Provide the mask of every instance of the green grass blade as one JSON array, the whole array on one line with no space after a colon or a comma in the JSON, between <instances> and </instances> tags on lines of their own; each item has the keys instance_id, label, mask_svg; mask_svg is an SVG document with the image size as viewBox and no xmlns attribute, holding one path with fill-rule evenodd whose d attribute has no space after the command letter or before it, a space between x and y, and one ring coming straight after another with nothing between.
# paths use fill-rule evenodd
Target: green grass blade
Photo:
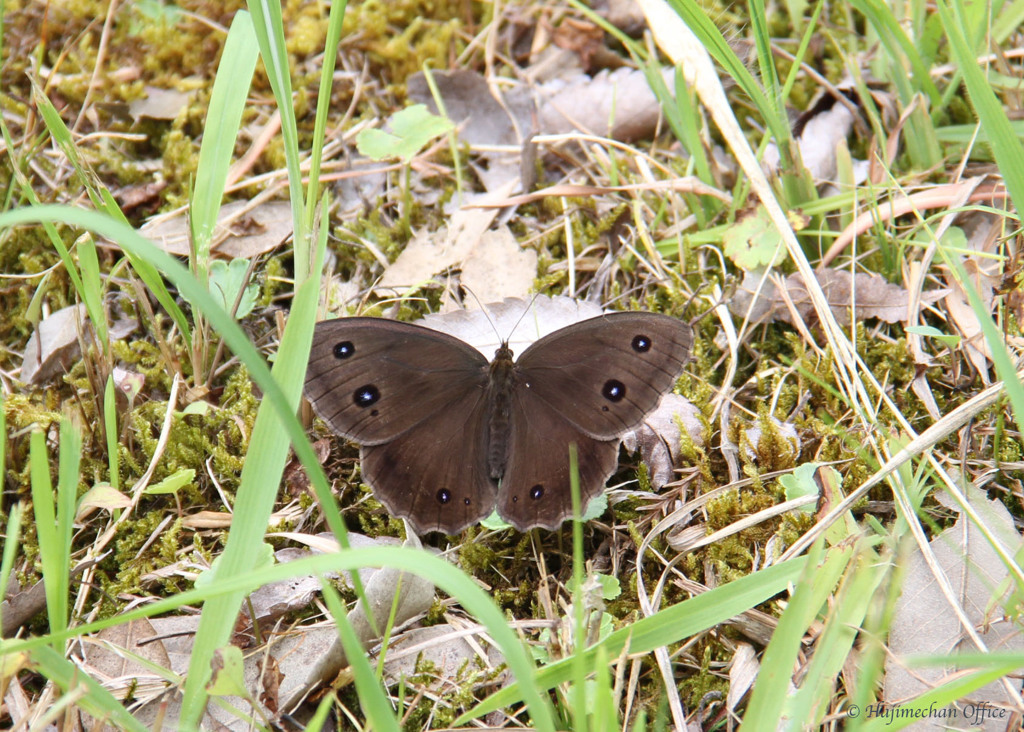
<instances>
[{"instance_id":1,"label":"green grass blade","mask_svg":"<svg viewBox=\"0 0 1024 732\"><path fill-rule=\"evenodd\" d=\"M53 491L45 440L45 434L40 428L31 433L29 455L32 503L38 541L41 567L44 581L48 619L51 632L60 632L67 628L67 587L60 583L61 569L67 562L68 552L62 551L57 530Z\"/></svg>"},{"instance_id":2,"label":"green grass blade","mask_svg":"<svg viewBox=\"0 0 1024 732\"><path fill-rule=\"evenodd\" d=\"M791 138L788 124L770 112L775 109L775 105L768 100L761 87L729 46L725 39L697 3L692 0L668 0L668 4L678 13L712 56L725 70L728 75L734 80L762 114L771 134L779 145L781 151Z\"/></svg>"},{"instance_id":3,"label":"green grass blade","mask_svg":"<svg viewBox=\"0 0 1024 732\"><path fill-rule=\"evenodd\" d=\"M196 258L193 268L203 283L208 263L210 247L221 205L249 87L256 65L258 55L251 16L244 10L235 14L226 39L214 82L196 170L195 185L190 206L190 222Z\"/></svg>"},{"instance_id":4,"label":"green grass blade","mask_svg":"<svg viewBox=\"0 0 1024 732\"><path fill-rule=\"evenodd\" d=\"M390 703L382 688L377 674L367 660L365 652L348 620L346 609L336 591L328 582L321 580L321 586L324 600L335 622L345 653L346 659L351 669L365 719L374 730L397 732L400 728L396 720Z\"/></svg>"},{"instance_id":5,"label":"green grass blade","mask_svg":"<svg viewBox=\"0 0 1024 732\"><path fill-rule=\"evenodd\" d=\"M281 126L289 183L289 191L294 229L294 266L296 285L300 285L310 273L309 223L304 217L305 210L299 152L297 124L295 116L287 48L284 37L282 13L279 0L249 0L248 5L265 70L271 85L281 117Z\"/></svg>"},{"instance_id":6,"label":"green grass blade","mask_svg":"<svg viewBox=\"0 0 1024 732\"><path fill-rule=\"evenodd\" d=\"M107 319L102 300L104 288L101 280L99 264L95 244L91 236L87 235L79 238L77 245L78 257L81 270L83 289L80 294L89 314L90 320L95 331L97 340L104 353L108 353L110 345L109 340Z\"/></svg>"},{"instance_id":7,"label":"green grass blade","mask_svg":"<svg viewBox=\"0 0 1024 732\"><path fill-rule=\"evenodd\" d=\"M745 713L741 730L777 730L783 721L792 669L799 653L804 635L849 565L853 552L853 546L835 547L826 553L824 561L819 563L821 555L820 545L816 545L808 552L808 561L762 659L760 671Z\"/></svg>"},{"instance_id":8,"label":"green grass blade","mask_svg":"<svg viewBox=\"0 0 1024 732\"><path fill-rule=\"evenodd\" d=\"M820 724L825 713L829 711L829 703L835 693L836 681L850 655L871 605L876 599L876 591L887 575L890 567L870 551L864 551L849 565L850 570L836 594L836 601L830 604L824 627L815 644L815 651L798 692L790 696L786 705L787 717L791 724L798 722Z\"/></svg>"},{"instance_id":9,"label":"green grass blade","mask_svg":"<svg viewBox=\"0 0 1024 732\"><path fill-rule=\"evenodd\" d=\"M68 129L48 98L33 84L35 102L51 136L61 149L82 180L97 209L104 212L112 218L128 225L127 221L108 190L100 184L97 177L80 160ZM130 263L144 283L174 320L186 341L186 345L191 349L191 330L188 320L168 291L159 275L146 261L133 257L132 252L127 252ZM89 300L79 272L58 233L50 222L43 222L48 237L61 258L79 296L88 308ZM38 198L29 182L18 172L17 176L21 190L28 200L34 204L38 204ZM4 124L4 136L9 149L15 149ZM89 312L89 316L95 322L102 320L102 313Z\"/></svg>"},{"instance_id":10,"label":"green grass blade","mask_svg":"<svg viewBox=\"0 0 1024 732\"><path fill-rule=\"evenodd\" d=\"M1010 196L1017 211L1024 211L1024 151L1024 146L1015 134L1003 107L989 85L962 31L965 22L962 3L956 1L951 4L948 0L937 0L936 7L941 17L952 55L962 74L970 101L989 140L993 154ZM1018 412L1018 425L1024 413Z\"/></svg>"},{"instance_id":11,"label":"green grass blade","mask_svg":"<svg viewBox=\"0 0 1024 732\"><path fill-rule=\"evenodd\" d=\"M61 418L59 433L59 442L56 529L61 555L58 579L60 586L64 588L62 598L66 604L70 590L70 559L79 480L79 469L82 451L82 437L80 431L66 418ZM64 613L68 612L65 605Z\"/></svg>"},{"instance_id":12,"label":"green grass blade","mask_svg":"<svg viewBox=\"0 0 1024 732\"><path fill-rule=\"evenodd\" d=\"M334 74L347 0L331 3L317 99L316 112L310 155L309 189L306 198L305 220L310 222L314 221L314 205L320 198L320 174L324 142L326 137L326 128L333 86ZM317 271L309 274L318 275Z\"/></svg>"},{"instance_id":13,"label":"green grass blade","mask_svg":"<svg viewBox=\"0 0 1024 732\"><path fill-rule=\"evenodd\" d=\"M669 645L713 627L753 607L780 592L797 579L807 563L806 557L799 557L754 573L672 606L617 631L584 652L588 664L592 665L597 648L603 648L608 657L618 657L626 647L631 654L647 653L658 647ZM459 725L495 710L507 706L536 691L517 683L496 692L453 723ZM548 689L571 680L573 658L569 658L549 665L536 674L537 689Z\"/></svg>"},{"instance_id":14,"label":"green grass blade","mask_svg":"<svg viewBox=\"0 0 1024 732\"><path fill-rule=\"evenodd\" d=\"M108 458L109 477L108 482L114 490L119 490L119 453L118 449L119 441L116 405L116 388L112 375L107 378L104 394L104 427Z\"/></svg>"},{"instance_id":15,"label":"green grass blade","mask_svg":"<svg viewBox=\"0 0 1024 732\"><path fill-rule=\"evenodd\" d=\"M20 502L13 505L9 511L6 531L3 537L2 557L0 557L0 597L8 597L7 592L9 582L16 557L18 553L22 519L24 511L24 505ZM2 621L3 609L3 603L0 603L0 621ZM0 639L0 656L3 656L3 641ZM0 415L2 415L2 401L0 401ZM0 427L4 426L0 418Z\"/></svg>"}]
</instances>

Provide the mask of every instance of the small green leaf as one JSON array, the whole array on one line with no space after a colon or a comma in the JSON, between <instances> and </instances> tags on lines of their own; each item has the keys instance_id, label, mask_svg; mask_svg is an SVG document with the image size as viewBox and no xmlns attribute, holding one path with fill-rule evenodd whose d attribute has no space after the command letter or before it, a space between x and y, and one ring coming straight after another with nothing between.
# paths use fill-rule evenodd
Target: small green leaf
<instances>
[{"instance_id":1,"label":"small green leaf","mask_svg":"<svg viewBox=\"0 0 1024 732\"><path fill-rule=\"evenodd\" d=\"M613 576L601 574L595 574L594 577L598 583L602 586L602 599L607 601L617 598L621 593L621 584L617 578Z\"/></svg>"},{"instance_id":2,"label":"small green leaf","mask_svg":"<svg viewBox=\"0 0 1024 732\"><path fill-rule=\"evenodd\" d=\"M815 472L822 465L813 462L800 465L790 473L779 477L779 484L783 487L786 501L807 496L818 496L820 492L818 485L814 479ZM816 509L814 502L802 506L799 510L806 513L813 513ZM841 484L841 476L832 468L826 466L826 470L832 470L837 481Z\"/></svg>"},{"instance_id":3,"label":"small green leaf","mask_svg":"<svg viewBox=\"0 0 1024 732\"><path fill-rule=\"evenodd\" d=\"M786 255L786 249L776 228L763 208L759 207L757 211L737 221L727 229L723 236L723 251L737 266L746 271L754 270L763 267L776 265L782 262Z\"/></svg>"},{"instance_id":4,"label":"small green leaf","mask_svg":"<svg viewBox=\"0 0 1024 732\"><path fill-rule=\"evenodd\" d=\"M249 693L244 682L244 662L241 649L235 646L229 645L216 650L212 659L213 675L206 689L211 696L239 696L243 698L249 698Z\"/></svg>"},{"instance_id":5,"label":"small green leaf","mask_svg":"<svg viewBox=\"0 0 1024 732\"><path fill-rule=\"evenodd\" d=\"M946 333L932 326L925 325L907 326L906 329L907 332L916 334L925 337L932 338L949 347L955 347L961 342L961 336Z\"/></svg>"},{"instance_id":6,"label":"small green leaf","mask_svg":"<svg viewBox=\"0 0 1024 732\"><path fill-rule=\"evenodd\" d=\"M581 521L586 522L598 518L604 514L608 507L608 502L606 494L602 493L591 500L583 514ZM504 521L495 510L485 519L480 522L480 525L489 530L495 531L512 528L511 524Z\"/></svg>"},{"instance_id":7,"label":"small green leaf","mask_svg":"<svg viewBox=\"0 0 1024 732\"><path fill-rule=\"evenodd\" d=\"M198 415L203 416L207 414L213 406L210 403L202 400L197 400L186 406L180 413L184 415Z\"/></svg>"},{"instance_id":8,"label":"small green leaf","mask_svg":"<svg viewBox=\"0 0 1024 732\"><path fill-rule=\"evenodd\" d=\"M194 481L195 477L195 469L188 468L179 470L161 481L146 488L144 492L149 495L160 495L174 493L184 486Z\"/></svg>"},{"instance_id":9,"label":"small green leaf","mask_svg":"<svg viewBox=\"0 0 1024 732\"><path fill-rule=\"evenodd\" d=\"M582 522L590 521L598 518L604 514L608 507L608 499L606 493L601 493L589 501L581 517Z\"/></svg>"},{"instance_id":10,"label":"small green leaf","mask_svg":"<svg viewBox=\"0 0 1024 732\"><path fill-rule=\"evenodd\" d=\"M245 291L240 301L235 316L239 320L252 312L255 306L258 293L258 289L255 284L245 285L249 264L248 260L236 258L229 263L217 259L210 265L209 276L209 285L211 294L225 310L229 312L233 306L240 290L245 286Z\"/></svg>"},{"instance_id":11,"label":"small green leaf","mask_svg":"<svg viewBox=\"0 0 1024 732\"><path fill-rule=\"evenodd\" d=\"M480 525L489 530L496 531L511 528L511 524L509 524L502 519L495 510L486 518L481 521Z\"/></svg>"},{"instance_id":12,"label":"small green leaf","mask_svg":"<svg viewBox=\"0 0 1024 732\"><path fill-rule=\"evenodd\" d=\"M356 137L358 152L374 160L381 160L398 157L406 164L432 140L453 130L455 125L446 118L432 114L425 105L417 104L399 111L390 118L388 125L390 132L372 128L362 130Z\"/></svg>"}]
</instances>

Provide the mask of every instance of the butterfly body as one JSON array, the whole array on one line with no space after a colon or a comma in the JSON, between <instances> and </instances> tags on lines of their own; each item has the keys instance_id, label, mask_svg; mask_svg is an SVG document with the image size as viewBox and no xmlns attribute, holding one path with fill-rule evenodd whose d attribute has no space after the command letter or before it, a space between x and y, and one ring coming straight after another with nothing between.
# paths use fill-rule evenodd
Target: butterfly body
<instances>
[{"instance_id":1,"label":"butterfly body","mask_svg":"<svg viewBox=\"0 0 1024 732\"><path fill-rule=\"evenodd\" d=\"M617 465L620 436L639 424L674 384L689 354L692 336L689 326L676 319L648 313L614 313L576 323L548 335L526 348L517 361L505 343L490 362L473 347L454 337L421 326L373 318L345 318L317 323L305 390L316 411L335 432L360 444L363 478L392 514L408 518L418 532L437 530L452 534L488 516L493 510L521 531L538 525L554 529L571 514L569 444L577 445L582 505L602 491L605 482Z\"/></svg>"}]
</instances>

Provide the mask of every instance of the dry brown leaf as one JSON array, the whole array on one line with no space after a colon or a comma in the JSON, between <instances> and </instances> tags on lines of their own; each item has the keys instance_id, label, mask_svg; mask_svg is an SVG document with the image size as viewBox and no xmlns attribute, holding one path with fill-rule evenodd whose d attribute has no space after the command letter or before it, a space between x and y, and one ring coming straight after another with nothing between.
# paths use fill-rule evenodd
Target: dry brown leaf
<instances>
[{"instance_id":1,"label":"dry brown leaf","mask_svg":"<svg viewBox=\"0 0 1024 732\"><path fill-rule=\"evenodd\" d=\"M93 339L93 330L88 321L85 306L81 304L64 307L52 313L37 325L25 348L20 375L21 380L27 384L40 383L66 371L81 355L79 334L88 339ZM122 339L134 331L138 324L136 319L125 316L121 313L108 326L109 337L113 340Z\"/></svg>"},{"instance_id":2,"label":"dry brown leaf","mask_svg":"<svg viewBox=\"0 0 1024 732\"><path fill-rule=\"evenodd\" d=\"M961 251L975 251L983 256L961 256L961 263L968 276L969 284L980 296L988 313L992 312L995 292L1001 281L1001 265L997 250L1000 233L1004 224L1001 217L986 213L978 212L963 218L961 226L947 230L944 239ZM990 371L992 360L992 350L984 334L977 314L970 304L967 294L954 274L948 271L943 276L950 290L944 301L948 314L962 336L964 352L986 385L991 382Z\"/></svg>"},{"instance_id":3,"label":"dry brown leaf","mask_svg":"<svg viewBox=\"0 0 1024 732\"><path fill-rule=\"evenodd\" d=\"M384 669L384 676L389 685L414 676L424 661L431 665L433 682L432 687L438 690L458 679L466 673L467 668L476 668L481 659L476 649L458 629L448 624L413 628L396 637L388 649ZM486 658L482 659L491 670L504 661L497 647L489 646Z\"/></svg>"},{"instance_id":4,"label":"dry brown leaf","mask_svg":"<svg viewBox=\"0 0 1024 732\"><path fill-rule=\"evenodd\" d=\"M100 683L118 699L131 698L133 716L145 726L150 726L163 713L175 719L180 709L181 694L175 691L167 677L171 676L171 660L162 641L156 639L157 631L150 620L140 619L106 628L94 636L83 638L79 647L81 668L91 677ZM116 729L84 716L84 728L100 731ZM158 674L136 657L169 671L166 676Z\"/></svg>"},{"instance_id":5,"label":"dry brown leaf","mask_svg":"<svg viewBox=\"0 0 1024 732\"><path fill-rule=\"evenodd\" d=\"M213 253L226 257L250 259L270 251L281 245L292 234L293 220L290 204L285 201L268 201L252 208L250 201L234 201L221 206L214 234ZM189 256L189 236L186 216L181 212L172 218L158 217L146 223L140 232L165 252L179 256Z\"/></svg>"},{"instance_id":6,"label":"dry brown leaf","mask_svg":"<svg viewBox=\"0 0 1024 732\"><path fill-rule=\"evenodd\" d=\"M815 275L838 323L845 326L850 323L851 308L854 309L857 320L876 318L889 323L906 322L910 293L905 289L889 282L879 275L860 273L853 275L843 270L817 270ZM757 300L752 300L762 275L748 271L728 305L731 313L740 317L748 317L753 322L766 322L781 321L793 324L793 313L788 306L791 302L797 316L805 323L816 320L812 302L801 277L798 273L785 277L786 294L780 294L770 280L765 282ZM945 289L924 291L920 297L923 304L933 303L948 293Z\"/></svg>"},{"instance_id":7,"label":"dry brown leaf","mask_svg":"<svg viewBox=\"0 0 1024 732\"><path fill-rule=\"evenodd\" d=\"M977 648L964 637L964 632L919 549L915 547L908 560L900 597L896 605L889 637L891 654L887 654L883 699L888 705L896 705L927 691L959 673L953 662L946 667L916 667L909 670L900 658L905 655L930 655L950 657L958 653L977 653ZM989 650L1020 653L1024 646L1024 639L1012 619L1012 610L1005 610L1008 571L976 525L962 515L956 522L929 543L938 564L945 574L970 622ZM1021 538L1007 509L1000 501L990 501L979 488L968 485L968 499L987 527L1013 556L1021 547ZM921 730L976 729L962 712L958 718L931 717L916 723ZM991 704L1012 703L1001 683L994 682L970 694L970 701L975 704L982 700ZM984 719L979 729L995 731L1006 729L1006 719ZM956 509L948 498L943 501Z\"/></svg>"}]
</instances>

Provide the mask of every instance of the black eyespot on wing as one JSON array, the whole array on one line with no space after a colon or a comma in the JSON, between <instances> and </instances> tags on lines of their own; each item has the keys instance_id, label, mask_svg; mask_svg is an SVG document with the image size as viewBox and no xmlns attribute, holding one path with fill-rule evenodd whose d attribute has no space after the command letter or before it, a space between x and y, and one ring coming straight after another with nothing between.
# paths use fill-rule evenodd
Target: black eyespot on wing
<instances>
[{"instance_id":1,"label":"black eyespot on wing","mask_svg":"<svg viewBox=\"0 0 1024 732\"><path fill-rule=\"evenodd\" d=\"M533 500L538 500L543 497L544 493L544 486L540 484L536 484L530 488L529 493L529 497Z\"/></svg>"},{"instance_id":2,"label":"black eyespot on wing","mask_svg":"<svg viewBox=\"0 0 1024 732\"><path fill-rule=\"evenodd\" d=\"M614 379L609 379L603 386L601 392L603 397L612 402L619 402L626 397L626 387L621 381Z\"/></svg>"},{"instance_id":3,"label":"black eyespot on wing","mask_svg":"<svg viewBox=\"0 0 1024 732\"><path fill-rule=\"evenodd\" d=\"M649 336L643 334L639 334L633 338L631 345L634 351L641 353L646 353L651 349L653 342Z\"/></svg>"},{"instance_id":4,"label":"black eyespot on wing","mask_svg":"<svg viewBox=\"0 0 1024 732\"><path fill-rule=\"evenodd\" d=\"M341 360L347 359L355 354L355 349L354 344L350 341L342 341L334 345L332 352L335 358Z\"/></svg>"},{"instance_id":5,"label":"black eyespot on wing","mask_svg":"<svg viewBox=\"0 0 1024 732\"><path fill-rule=\"evenodd\" d=\"M452 498L452 493L447 489L443 488L437 491L436 498L439 503L443 505L449 503Z\"/></svg>"},{"instance_id":6,"label":"black eyespot on wing","mask_svg":"<svg viewBox=\"0 0 1024 732\"><path fill-rule=\"evenodd\" d=\"M369 407L377 403L380 399L381 395L379 389L373 384L367 384L360 387L353 392L353 399L355 404L360 407L365 408Z\"/></svg>"}]
</instances>

